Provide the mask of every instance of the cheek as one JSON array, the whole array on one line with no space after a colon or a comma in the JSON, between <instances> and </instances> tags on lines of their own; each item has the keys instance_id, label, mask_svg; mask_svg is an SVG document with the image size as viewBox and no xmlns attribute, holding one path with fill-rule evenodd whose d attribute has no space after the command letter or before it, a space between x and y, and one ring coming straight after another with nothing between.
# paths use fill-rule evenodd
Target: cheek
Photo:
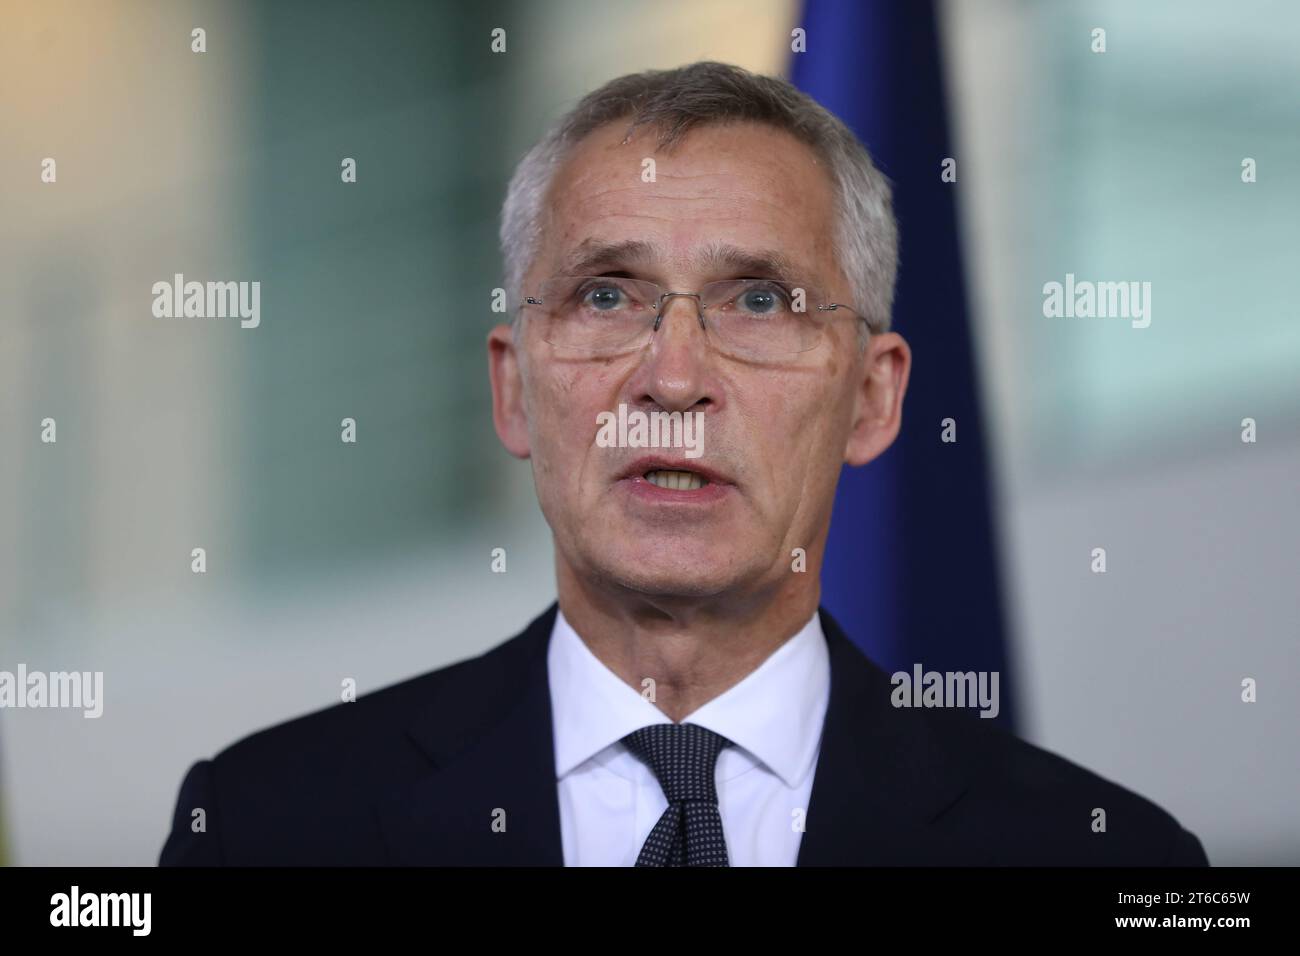
<instances>
[{"instance_id":1,"label":"cheek","mask_svg":"<svg viewBox=\"0 0 1300 956\"><path fill-rule=\"evenodd\" d=\"M837 475L842 460L843 440L838 424L844 400L843 390L830 373L836 365L832 362L828 368L817 370L816 381L819 387L811 388L809 379L789 383L788 389L774 389L774 400L765 405L768 426L780 425L772 430L765 429L765 452L769 457L769 468L777 488L792 497L801 499L821 489L830 474Z\"/></svg>"},{"instance_id":2,"label":"cheek","mask_svg":"<svg viewBox=\"0 0 1300 956\"><path fill-rule=\"evenodd\" d=\"M604 395L609 387L608 374L598 370L561 369L539 384L534 405L536 413L531 419L535 444L541 451L539 463L547 474L569 475L566 480L576 483L580 472L585 469L595 445L599 413L613 407Z\"/></svg>"},{"instance_id":3,"label":"cheek","mask_svg":"<svg viewBox=\"0 0 1300 956\"><path fill-rule=\"evenodd\" d=\"M760 421L774 425L779 423L779 428L769 432L768 442L778 448L798 449L805 453L824 439L827 428L842 400L842 394L830 370L819 368L796 378L769 386L768 396L764 401Z\"/></svg>"}]
</instances>

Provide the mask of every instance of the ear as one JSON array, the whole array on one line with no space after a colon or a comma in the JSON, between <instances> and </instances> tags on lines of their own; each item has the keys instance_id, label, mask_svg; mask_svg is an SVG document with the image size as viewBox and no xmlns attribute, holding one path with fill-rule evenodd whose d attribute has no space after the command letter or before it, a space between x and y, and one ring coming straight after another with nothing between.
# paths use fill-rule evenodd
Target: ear
<instances>
[{"instance_id":1,"label":"ear","mask_svg":"<svg viewBox=\"0 0 1300 956\"><path fill-rule=\"evenodd\" d=\"M493 421L498 437L509 453L520 458L529 458L530 450L527 416L523 396L523 386L518 349L514 340L514 333L510 324L502 324L492 328L487 340L490 378L493 404Z\"/></svg>"},{"instance_id":2,"label":"ear","mask_svg":"<svg viewBox=\"0 0 1300 956\"><path fill-rule=\"evenodd\" d=\"M891 332L871 336L862 358L861 376L855 395L853 422L845 450L845 463L854 466L866 464L882 454L895 440L901 427L901 410L911 366L910 348L900 335Z\"/></svg>"}]
</instances>

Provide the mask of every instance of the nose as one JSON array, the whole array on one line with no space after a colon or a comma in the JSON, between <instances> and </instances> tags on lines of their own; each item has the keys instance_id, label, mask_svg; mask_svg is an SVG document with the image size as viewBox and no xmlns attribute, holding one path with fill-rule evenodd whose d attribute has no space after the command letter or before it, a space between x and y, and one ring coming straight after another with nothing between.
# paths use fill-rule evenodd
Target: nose
<instances>
[{"instance_id":1,"label":"nose","mask_svg":"<svg viewBox=\"0 0 1300 956\"><path fill-rule=\"evenodd\" d=\"M704 322L701 303L697 294L680 292L665 292L662 297L659 306L659 311L654 327L656 333L664 323L668 313L676 299L685 299L688 303L688 314L693 312L703 330Z\"/></svg>"},{"instance_id":2,"label":"nose","mask_svg":"<svg viewBox=\"0 0 1300 956\"><path fill-rule=\"evenodd\" d=\"M634 387L644 401L651 402L667 411L685 411L700 403L710 404L715 400L711 393L711 353L707 344L704 322L698 297L689 294L669 293L663 298L652 338L644 360L637 372Z\"/></svg>"}]
</instances>

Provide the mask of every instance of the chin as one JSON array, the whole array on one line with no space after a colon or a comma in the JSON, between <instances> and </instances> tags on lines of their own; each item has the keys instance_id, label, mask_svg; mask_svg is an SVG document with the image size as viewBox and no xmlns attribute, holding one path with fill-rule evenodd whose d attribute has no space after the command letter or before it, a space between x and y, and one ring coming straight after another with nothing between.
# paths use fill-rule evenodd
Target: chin
<instances>
[{"instance_id":1,"label":"chin","mask_svg":"<svg viewBox=\"0 0 1300 956\"><path fill-rule=\"evenodd\" d=\"M718 579L709 580L683 575L678 570L673 573L621 575L615 578L621 586L630 591L654 598L707 598L725 592L732 582Z\"/></svg>"},{"instance_id":2,"label":"chin","mask_svg":"<svg viewBox=\"0 0 1300 956\"><path fill-rule=\"evenodd\" d=\"M649 596L707 597L725 592L737 583L738 562L736 554L728 553L714 556L689 553L689 549L665 545L648 554L641 548L634 554L622 553L612 560L601 562L602 576L626 589Z\"/></svg>"}]
</instances>

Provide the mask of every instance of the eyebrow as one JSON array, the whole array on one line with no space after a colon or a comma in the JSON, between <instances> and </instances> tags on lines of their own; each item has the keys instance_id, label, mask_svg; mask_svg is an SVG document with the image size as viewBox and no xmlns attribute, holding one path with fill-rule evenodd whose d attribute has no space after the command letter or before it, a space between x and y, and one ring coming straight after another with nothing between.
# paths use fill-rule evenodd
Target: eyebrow
<instances>
[{"instance_id":1,"label":"eyebrow","mask_svg":"<svg viewBox=\"0 0 1300 956\"><path fill-rule=\"evenodd\" d=\"M798 272L789 257L779 251L768 249L751 250L725 243L713 242L703 247L691 260L701 272L728 272L734 277L767 278L785 280L793 280ZM643 240L606 241L589 237L579 244L565 260L561 273L569 275L589 275L624 269L628 266L643 265L661 262L667 258L657 244Z\"/></svg>"}]
</instances>

